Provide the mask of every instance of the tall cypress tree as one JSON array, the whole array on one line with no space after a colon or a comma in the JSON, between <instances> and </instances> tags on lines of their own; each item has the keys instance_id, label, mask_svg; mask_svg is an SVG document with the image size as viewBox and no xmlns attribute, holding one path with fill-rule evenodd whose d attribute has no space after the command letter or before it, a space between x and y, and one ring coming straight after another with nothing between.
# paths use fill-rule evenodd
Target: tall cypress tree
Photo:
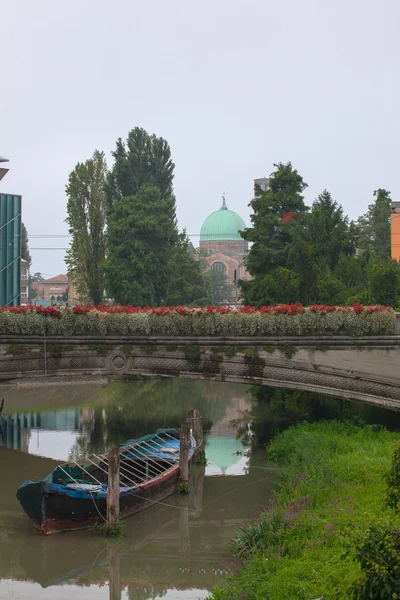
<instances>
[{"instance_id":1,"label":"tall cypress tree","mask_svg":"<svg viewBox=\"0 0 400 600\"><path fill-rule=\"evenodd\" d=\"M83 163L78 163L69 176L68 184L66 188L67 200L67 216L66 221L69 226L69 232L72 236L71 246L67 252L66 261L68 272L72 275L75 286L80 297L97 305L102 301L104 292L104 263L106 248L105 230L106 224L106 206L105 185L107 169L104 153L96 150L91 158Z\"/></svg>"},{"instance_id":2,"label":"tall cypress tree","mask_svg":"<svg viewBox=\"0 0 400 600\"><path fill-rule=\"evenodd\" d=\"M256 197L249 203L253 210L251 217L252 227L245 229L242 233L243 238L252 243L246 262L247 269L254 278L249 281L240 283L245 303L261 306L265 304L273 304L281 302L295 302L299 300L301 277L290 267L289 258L290 248L294 238L296 221L309 209L305 206L302 193L307 186L300 175L290 162L286 164L280 163L275 165L275 171L270 175L269 190L263 191L258 187Z\"/></svg>"}]
</instances>

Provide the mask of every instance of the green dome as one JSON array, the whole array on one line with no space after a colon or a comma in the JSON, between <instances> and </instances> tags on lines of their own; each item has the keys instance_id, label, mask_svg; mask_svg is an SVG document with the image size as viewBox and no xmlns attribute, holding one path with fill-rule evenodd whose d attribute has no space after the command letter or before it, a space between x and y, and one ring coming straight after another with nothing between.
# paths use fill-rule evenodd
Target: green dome
<instances>
[{"instance_id":1,"label":"green dome","mask_svg":"<svg viewBox=\"0 0 400 600\"><path fill-rule=\"evenodd\" d=\"M235 240L244 241L238 232L246 228L246 226L242 218L236 213L227 209L225 198L223 198L223 202L221 208L208 216L201 227L200 236L200 242L208 241Z\"/></svg>"}]
</instances>

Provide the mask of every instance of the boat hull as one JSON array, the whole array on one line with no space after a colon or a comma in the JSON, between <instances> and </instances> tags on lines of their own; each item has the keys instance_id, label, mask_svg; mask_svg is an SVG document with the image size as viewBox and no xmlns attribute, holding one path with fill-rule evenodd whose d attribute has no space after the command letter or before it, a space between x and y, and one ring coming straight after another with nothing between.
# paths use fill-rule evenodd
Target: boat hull
<instances>
[{"instance_id":1,"label":"boat hull","mask_svg":"<svg viewBox=\"0 0 400 600\"><path fill-rule=\"evenodd\" d=\"M96 493L87 498L77 498L61 492L47 491L42 482L32 482L24 483L18 491L17 498L39 532L45 535L54 533L84 529L99 523L103 524L106 520L107 506L107 497L97 497ZM122 489L120 493L120 518L124 518L143 510L163 500L175 492L179 485L179 465L175 464L160 475L133 489Z\"/></svg>"}]
</instances>

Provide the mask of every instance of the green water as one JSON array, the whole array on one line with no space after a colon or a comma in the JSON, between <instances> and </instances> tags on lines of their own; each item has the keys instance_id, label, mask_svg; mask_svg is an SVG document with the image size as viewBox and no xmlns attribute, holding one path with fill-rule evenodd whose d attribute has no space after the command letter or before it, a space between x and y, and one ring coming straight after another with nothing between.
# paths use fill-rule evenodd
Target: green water
<instances>
[{"instance_id":1,"label":"green water","mask_svg":"<svg viewBox=\"0 0 400 600\"><path fill-rule=\"evenodd\" d=\"M0 397L6 398L0 422L0 465L1 469L0 520L0 599L77 599L100 598L140 600L162 598L169 600L206 598L209 589L227 573L230 556L230 540L241 525L250 522L272 495L273 474L265 469L266 459L263 451L246 456L246 448L231 425L250 407L250 397L245 386L213 382L168 380L116 382L106 386L88 384L0 389ZM18 486L27 479L44 477L59 461L76 460L90 452L103 452L110 441L120 442L152 432L158 428L179 426L189 408L198 408L203 416L206 439L207 467L193 469L190 497L174 494L163 503L124 520L124 538L112 541L92 532L85 531L42 537L37 534L15 497Z\"/></svg>"}]
</instances>

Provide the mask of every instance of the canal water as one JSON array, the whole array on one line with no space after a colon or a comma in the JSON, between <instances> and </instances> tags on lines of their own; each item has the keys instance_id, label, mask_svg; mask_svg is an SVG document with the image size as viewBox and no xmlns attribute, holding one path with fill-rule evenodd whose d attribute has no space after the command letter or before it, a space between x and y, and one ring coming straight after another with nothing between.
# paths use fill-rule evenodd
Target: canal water
<instances>
[{"instance_id":1,"label":"canal water","mask_svg":"<svg viewBox=\"0 0 400 600\"><path fill-rule=\"evenodd\" d=\"M241 423L243 415L250 407L251 400L245 386L206 381L150 380L126 382L116 381L106 385L95 383L13 388L0 388L0 398L5 398L0 424L0 600L12 598L18 600L56 598L60 600L100 598L139 600L162 598L169 600L195 600L207 597L212 586L221 581L228 571L231 554L230 541L241 525L251 522L271 497L273 486L273 473L266 469L266 457L263 451L249 452L249 431ZM38 535L15 497L18 486L26 479L39 479L51 471L58 462L78 459L90 452L104 452L109 444L154 432L158 427L178 427L190 408L198 408L203 416L205 433L207 465L193 469L190 496L173 495L165 501L125 520L123 537L117 540L106 538L97 532L83 531L45 536Z\"/></svg>"}]
</instances>

